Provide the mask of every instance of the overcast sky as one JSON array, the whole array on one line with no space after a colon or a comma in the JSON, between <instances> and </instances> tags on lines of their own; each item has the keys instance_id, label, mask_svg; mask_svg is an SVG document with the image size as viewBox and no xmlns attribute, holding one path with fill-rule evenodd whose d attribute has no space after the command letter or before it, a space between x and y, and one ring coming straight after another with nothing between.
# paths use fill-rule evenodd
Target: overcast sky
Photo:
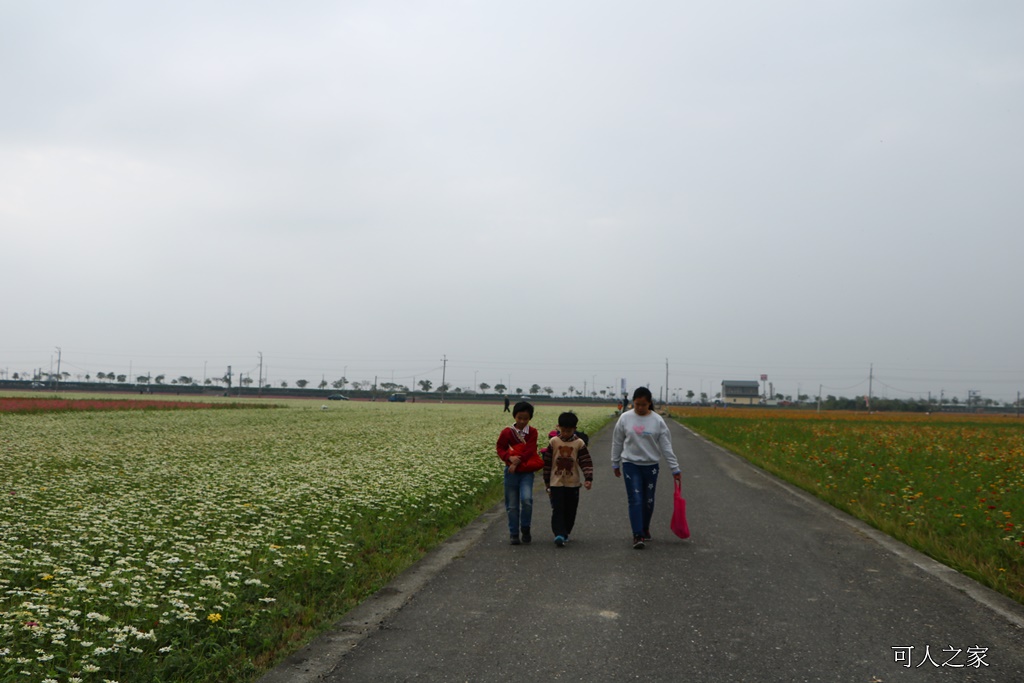
<instances>
[{"instance_id":1,"label":"overcast sky","mask_svg":"<svg viewBox=\"0 0 1024 683\"><path fill-rule=\"evenodd\" d=\"M779 393L866 394L873 363L875 396L965 395L969 388L1003 401L1024 389L1024 40L1024 4L1017 2L536 2L0 2L0 371L48 370L60 346L63 371L207 376L258 371L258 351L272 383L304 379L440 380L445 356L449 382L587 387L649 383L658 396L668 361L673 394L767 374Z\"/></svg>"}]
</instances>

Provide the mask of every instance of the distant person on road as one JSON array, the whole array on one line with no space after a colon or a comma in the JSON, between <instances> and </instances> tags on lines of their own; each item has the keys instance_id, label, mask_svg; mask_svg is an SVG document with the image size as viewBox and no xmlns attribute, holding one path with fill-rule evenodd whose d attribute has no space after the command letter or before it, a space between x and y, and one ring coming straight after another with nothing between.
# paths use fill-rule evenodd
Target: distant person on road
<instances>
[{"instance_id":1,"label":"distant person on road","mask_svg":"<svg viewBox=\"0 0 1024 683\"><path fill-rule=\"evenodd\" d=\"M641 386L633 393L633 409L625 412L620 416L613 431L611 459L614 475L625 478L629 515L635 549L643 549L646 541L651 541L650 524L654 508L656 485L662 455L672 469L673 478L678 482L682 479L677 459L672 449L670 432L663 418L652 410L653 398L649 389Z\"/></svg>"},{"instance_id":2,"label":"distant person on road","mask_svg":"<svg viewBox=\"0 0 1024 683\"><path fill-rule=\"evenodd\" d=\"M504 399L504 412L510 412L510 399L506 396Z\"/></svg>"},{"instance_id":3,"label":"distant person on road","mask_svg":"<svg viewBox=\"0 0 1024 683\"><path fill-rule=\"evenodd\" d=\"M504 428L498 438L496 446L497 455L505 465L504 483L505 503L512 545L528 544L532 541L531 530L533 499L534 472L543 467L543 461L537 452L538 440L538 431L529 425L534 413L534 407L529 403L524 401L516 403L512 411L515 422L512 426Z\"/></svg>"},{"instance_id":4,"label":"distant person on road","mask_svg":"<svg viewBox=\"0 0 1024 683\"><path fill-rule=\"evenodd\" d=\"M579 419L573 412L565 412L558 417L558 434L552 437L544 456L544 475L545 486L552 503L552 513L551 524L555 545L560 548L565 546L574 527L579 501L580 487L591 489L593 477L593 463L584 438L575 430Z\"/></svg>"}]
</instances>

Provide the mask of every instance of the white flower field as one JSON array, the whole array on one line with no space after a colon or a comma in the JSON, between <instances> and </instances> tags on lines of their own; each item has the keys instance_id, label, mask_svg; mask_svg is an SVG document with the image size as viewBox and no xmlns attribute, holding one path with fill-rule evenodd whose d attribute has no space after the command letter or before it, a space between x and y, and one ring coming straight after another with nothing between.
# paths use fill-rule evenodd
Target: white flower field
<instances>
[{"instance_id":1,"label":"white flower field","mask_svg":"<svg viewBox=\"0 0 1024 683\"><path fill-rule=\"evenodd\" d=\"M499 431L512 420L499 406L371 403L351 402L321 410L319 403L297 402L275 409L80 412L0 416L0 681L96 682L249 680L421 555L423 551L499 500L501 472L493 447ZM580 407L581 429L594 432L612 416L609 407ZM534 423L544 435L553 427L560 408L539 406Z\"/></svg>"}]
</instances>

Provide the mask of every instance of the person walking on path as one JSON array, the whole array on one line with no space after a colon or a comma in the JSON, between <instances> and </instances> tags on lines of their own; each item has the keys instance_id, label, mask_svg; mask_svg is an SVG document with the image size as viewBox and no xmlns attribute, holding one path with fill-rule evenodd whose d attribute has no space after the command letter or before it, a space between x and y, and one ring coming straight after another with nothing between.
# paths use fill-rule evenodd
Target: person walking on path
<instances>
[{"instance_id":1,"label":"person walking on path","mask_svg":"<svg viewBox=\"0 0 1024 683\"><path fill-rule=\"evenodd\" d=\"M504 399L504 412L510 412L510 401L507 395Z\"/></svg>"},{"instance_id":2,"label":"person walking on path","mask_svg":"<svg viewBox=\"0 0 1024 683\"><path fill-rule=\"evenodd\" d=\"M654 508L656 485L662 455L672 470L673 477L677 483L682 480L677 458L672 449L670 432L662 417L651 410L654 398L647 387L638 387L633 394L633 409L622 413L613 429L611 458L614 475L625 479L630 521L635 549L643 549L646 541L651 541L650 524Z\"/></svg>"},{"instance_id":3,"label":"person walking on path","mask_svg":"<svg viewBox=\"0 0 1024 683\"><path fill-rule=\"evenodd\" d=\"M546 488L552 503L551 526L556 547L565 547L575 523L581 485L589 491L592 487L593 465L586 441L576 433L578 418L573 412L563 412L558 419L558 433L552 437L548 447L543 453L544 467L543 475Z\"/></svg>"},{"instance_id":4,"label":"person walking on path","mask_svg":"<svg viewBox=\"0 0 1024 683\"><path fill-rule=\"evenodd\" d=\"M534 472L543 467L543 461L537 452L538 440L537 429L528 425L534 414L534 407L529 402L518 402L513 409L514 424L502 430L497 440L496 451L498 456L505 465L504 483L505 501L511 545L531 544L531 528L533 501Z\"/></svg>"}]
</instances>

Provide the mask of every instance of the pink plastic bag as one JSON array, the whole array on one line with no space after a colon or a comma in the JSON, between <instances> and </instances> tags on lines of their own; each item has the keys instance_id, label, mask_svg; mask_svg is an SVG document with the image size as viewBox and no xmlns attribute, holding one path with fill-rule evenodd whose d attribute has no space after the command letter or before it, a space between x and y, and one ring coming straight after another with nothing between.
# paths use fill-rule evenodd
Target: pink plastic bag
<instances>
[{"instance_id":1,"label":"pink plastic bag","mask_svg":"<svg viewBox=\"0 0 1024 683\"><path fill-rule=\"evenodd\" d=\"M686 539L691 535L686 517L686 501L681 495L681 485L678 481L675 483L674 500L674 507L671 522L671 529L674 534L682 539Z\"/></svg>"}]
</instances>

